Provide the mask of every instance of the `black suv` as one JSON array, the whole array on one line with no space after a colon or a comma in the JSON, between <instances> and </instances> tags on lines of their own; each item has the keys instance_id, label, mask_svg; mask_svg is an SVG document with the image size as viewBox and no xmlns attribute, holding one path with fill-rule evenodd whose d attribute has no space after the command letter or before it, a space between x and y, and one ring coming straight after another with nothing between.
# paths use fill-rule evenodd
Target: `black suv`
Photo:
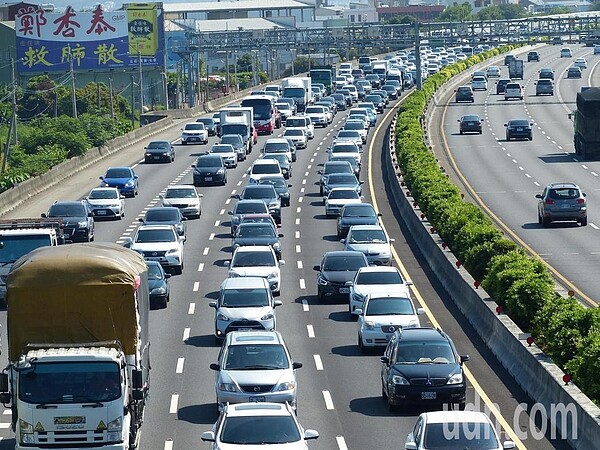
<instances>
[{"instance_id":1,"label":"black suv","mask_svg":"<svg viewBox=\"0 0 600 450\"><path fill-rule=\"evenodd\" d=\"M460 102L464 101L469 102L474 102L474 96L472 88L469 86L461 86L456 89L455 100L455 102Z\"/></svg>"},{"instance_id":2,"label":"black suv","mask_svg":"<svg viewBox=\"0 0 600 450\"><path fill-rule=\"evenodd\" d=\"M466 400L466 382L462 366L469 358L468 354L460 357L451 338L439 329L431 328L407 328L396 331L392 336L381 359L381 373L382 395L390 410L411 404L424 405L457 405L460 410L464 409Z\"/></svg>"},{"instance_id":3,"label":"black suv","mask_svg":"<svg viewBox=\"0 0 600 450\"><path fill-rule=\"evenodd\" d=\"M535 51L530 51L527 56L527 60L528 62L535 61L540 61L540 56L539 52Z\"/></svg>"},{"instance_id":4,"label":"black suv","mask_svg":"<svg viewBox=\"0 0 600 450\"><path fill-rule=\"evenodd\" d=\"M80 201L55 201L46 213L41 214L41 218L62 218L64 229L64 238L73 242L89 242L94 240L95 233L94 228L94 220L92 211L88 208L87 203Z\"/></svg>"},{"instance_id":5,"label":"black suv","mask_svg":"<svg viewBox=\"0 0 600 450\"><path fill-rule=\"evenodd\" d=\"M213 154L201 155L197 160L196 163L191 166L194 168L193 175L193 185L197 186L215 184L226 185L227 181L227 170L221 156Z\"/></svg>"}]
</instances>

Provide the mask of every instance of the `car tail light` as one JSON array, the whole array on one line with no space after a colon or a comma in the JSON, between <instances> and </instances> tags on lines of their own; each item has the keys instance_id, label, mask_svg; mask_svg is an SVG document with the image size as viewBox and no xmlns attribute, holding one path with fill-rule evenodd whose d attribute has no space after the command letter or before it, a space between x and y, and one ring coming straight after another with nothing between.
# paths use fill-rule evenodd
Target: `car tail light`
<instances>
[{"instance_id":1,"label":"car tail light","mask_svg":"<svg viewBox=\"0 0 600 450\"><path fill-rule=\"evenodd\" d=\"M583 204L585 203L585 199L583 198L578 198L576 202L578 204Z\"/></svg>"},{"instance_id":2,"label":"car tail light","mask_svg":"<svg viewBox=\"0 0 600 450\"><path fill-rule=\"evenodd\" d=\"M551 205L555 204L555 201L551 199L546 199L545 202L545 204L549 204Z\"/></svg>"}]
</instances>

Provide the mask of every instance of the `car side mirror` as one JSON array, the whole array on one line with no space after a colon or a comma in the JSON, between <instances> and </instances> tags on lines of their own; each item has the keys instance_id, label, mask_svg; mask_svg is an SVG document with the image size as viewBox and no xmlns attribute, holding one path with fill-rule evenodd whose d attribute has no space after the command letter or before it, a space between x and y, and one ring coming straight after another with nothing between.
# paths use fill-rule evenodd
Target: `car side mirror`
<instances>
[{"instance_id":1,"label":"car side mirror","mask_svg":"<svg viewBox=\"0 0 600 450\"><path fill-rule=\"evenodd\" d=\"M279 260L279 264L280 266L285 265L285 260Z\"/></svg>"},{"instance_id":2,"label":"car side mirror","mask_svg":"<svg viewBox=\"0 0 600 450\"><path fill-rule=\"evenodd\" d=\"M382 217L382 213L377 213L378 218L379 217Z\"/></svg>"},{"instance_id":3,"label":"car side mirror","mask_svg":"<svg viewBox=\"0 0 600 450\"><path fill-rule=\"evenodd\" d=\"M303 367L303 364L300 362L293 362L292 364L292 368L294 369L298 369Z\"/></svg>"},{"instance_id":4,"label":"car side mirror","mask_svg":"<svg viewBox=\"0 0 600 450\"><path fill-rule=\"evenodd\" d=\"M231 263L231 261L227 260L229 261L226 261L223 263L225 267L229 267Z\"/></svg>"},{"instance_id":5,"label":"car side mirror","mask_svg":"<svg viewBox=\"0 0 600 450\"><path fill-rule=\"evenodd\" d=\"M417 308L417 315L424 315L425 313L425 312L424 308Z\"/></svg>"},{"instance_id":6,"label":"car side mirror","mask_svg":"<svg viewBox=\"0 0 600 450\"><path fill-rule=\"evenodd\" d=\"M285 234L282 233L278 234L279 239L280 238L283 238L285 236L283 235Z\"/></svg>"},{"instance_id":7,"label":"car side mirror","mask_svg":"<svg viewBox=\"0 0 600 450\"><path fill-rule=\"evenodd\" d=\"M360 308L356 308L354 311L355 314L360 316L361 314L362 316L363 310Z\"/></svg>"},{"instance_id":8,"label":"car side mirror","mask_svg":"<svg viewBox=\"0 0 600 450\"><path fill-rule=\"evenodd\" d=\"M389 241L391 243L395 242L395 238L390 238Z\"/></svg>"},{"instance_id":9,"label":"car side mirror","mask_svg":"<svg viewBox=\"0 0 600 450\"><path fill-rule=\"evenodd\" d=\"M216 308L217 308L217 302L209 302L209 307Z\"/></svg>"},{"instance_id":10,"label":"car side mirror","mask_svg":"<svg viewBox=\"0 0 600 450\"><path fill-rule=\"evenodd\" d=\"M99 177L100 180L104 180L104 177L102 176Z\"/></svg>"},{"instance_id":11,"label":"car side mirror","mask_svg":"<svg viewBox=\"0 0 600 450\"><path fill-rule=\"evenodd\" d=\"M535 198L542 199L542 195L541 194L537 194L536 193Z\"/></svg>"},{"instance_id":12,"label":"car side mirror","mask_svg":"<svg viewBox=\"0 0 600 450\"><path fill-rule=\"evenodd\" d=\"M515 447L515 443L512 441L504 441L503 444L503 449L514 449Z\"/></svg>"},{"instance_id":13,"label":"car side mirror","mask_svg":"<svg viewBox=\"0 0 600 450\"><path fill-rule=\"evenodd\" d=\"M228 215L233 215L233 211L228 211Z\"/></svg>"},{"instance_id":14,"label":"car side mirror","mask_svg":"<svg viewBox=\"0 0 600 450\"><path fill-rule=\"evenodd\" d=\"M283 302L279 300L275 300L273 304L274 307L282 306L283 304Z\"/></svg>"},{"instance_id":15,"label":"car side mirror","mask_svg":"<svg viewBox=\"0 0 600 450\"><path fill-rule=\"evenodd\" d=\"M129 237L125 237L124 239L123 246L126 248L131 248L132 244L133 244L133 240Z\"/></svg>"},{"instance_id":16,"label":"car side mirror","mask_svg":"<svg viewBox=\"0 0 600 450\"><path fill-rule=\"evenodd\" d=\"M506 127L509 125L506 123L503 125Z\"/></svg>"},{"instance_id":17,"label":"car side mirror","mask_svg":"<svg viewBox=\"0 0 600 450\"><path fill-rule=\"evenodd\" d=\"M340 243L345 244L346 243L346 239L342 239L341 238Z\"/></svg>"},{"instance_id":18,"label":"car side mirror","mask_svg":"<svg viewBox=\"0 0 600 450\"><path fill-rule=\"evenodd\" d=\"M142 223L144 223L144 218L138 218L138 221Z\"/></svg>"},{"instance_id":19,"label":"car side mirror","mask_svg":"<svg viewBox=\"0 0 600 450\"><path fill-rule=\"evenodd\" d=\"M168 273L165 272L164 277L165 275L165 279L168 279L172 277L172 274Z\"/></svg>"},{"instance_id":20,"label":"car side mirror","mask_svg":"<svg viewBox=\"0 0 600 450\"><path fill-rule=\"evenodd\" d=\"M586 193L582 193L583 197L586 197L588 195Z\"/></svg>"},{"instance_id":21,"label":"car side mirror","mask_svg":"<svg viewBox=\"0 0 600 450\"><path fill-rule=\"evenodd\" d=\"M405 450L417 450L417 445L414 441L410 441L405 443Z\"/></svg>"},{"instance_id":22,"label":"car side mirror","mask_svg":"<svg viewBox=\"0 0 600 450\"><path fill-rule=\"evenodd\" d=\"M211 442L215 442L215 435L213 431L206 431L201 434L201 439L202 441Z\"/></svg>"},{"instance_id":23,"label":"car side mirror","mask_svg":"<svg viewBox=\"0 0 600 450\"><path fill-rule=\"evenodd\" d=\"M315 271L321 272L319 271L321 270L319 265L314 265L313 268L314 272Z\"/></svg>"},{"instance_id":24,"label":"car side mirror","mask_svg":"<svg viewBox=\"0 0 600 450\"><path fill-rule=\"evenodd\" d=\"M461 364L462 364L470 360L470 359L469 355L462 355L461 354L460 359Z\"/></svg>"},{"instance_id":25,"label":"car side mirror","mask_svg":"<svg viewBox=\"0 0 600 450\"><path fill-rule=\"evenodd\" d=\"M382 356L381 355L380 360L383 364L389 364L389 358L386 356Z\"/></svg>"},{"instance_id":26,"label":"car side mirror","mask_svg":"<svg viewBox=\"0 0 600 450\"><path fill-rule=\"evenodd\" d=\"M120 199L124 199L127 198L123 195L120 195L119 198Z\"/></svg>"}]
</instances>

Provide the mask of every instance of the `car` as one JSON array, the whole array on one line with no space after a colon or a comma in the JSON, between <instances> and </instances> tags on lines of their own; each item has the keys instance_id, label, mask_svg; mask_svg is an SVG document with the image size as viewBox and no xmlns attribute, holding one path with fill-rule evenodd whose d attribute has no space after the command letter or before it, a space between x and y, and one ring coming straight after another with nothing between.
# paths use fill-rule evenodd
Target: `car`
<instances>
[{"instance_id":1,"label":"car","mask_svg":"<svg viewBox=\"0 0 600 450\"><path fill-rule=\"evenodd\" d=\"M403 448L409 450L424 450L436 448L454 448L458 449L477 448L492 450L515 449L515 443L509 440L501 442L495 427L488 416L484 412L474 411L433 411L421 413L418 417L413 430L408 434Z\"/></svg>"},{"instance_id":2,"label":"car","mask_svg":"<svg viewBox=\"0 0 600 450\"><path fill-rule=\"evenodd\" d=\"M292 110L292 114L296 114L297 112L297 107L295 99L290 97L279 97L277 100L278 103L286 103L290 106Z\"/></svg>"},{"instance_id":3,"label":"car","mask_svg":"<svg viewBox=\"0 0 600 450\"><path fill-rule=\"evenodd\" d=\"M216 132L220 124L220 113L219 111L215 111L211 117L213 120L215 124L216 128L215 132Z\"/></svg>"},{"instance_id":4,"label":"car","mask_svg":"<svg viewBox=\"0 0 600 450\"><path fill-rule=\"evenodd\" d=\"M208 133L208 136L216 136L217 126L217 124L213 118L209 117L200 117L202 118L197 118L196 121L197 122L203 123Z\"/></svg>"},{"instance_id":5,"label":"car","mask_svg":"<svg viewBox=\"0 0 600 450\"><path fill-rule=\"evenodd\" d=\"M587 68L587 62L585 58L576 58L573 64L574 66L578 67L583 70Z\"/></svg>"},{"instance_id":6,"label":"car","mask_svg":"<svg viewBox=\"0 0 600 450\"><path fill-rule=\"evenodd\" d=\"M308 140L305 130L301 129L291 129L287 128L282 136L291 140L295 144L296 148L307 148Z\"/></svg>"},{"instance_id":7,"label":"car","mask_svg":"<svg viewBox=\"0 0 600 450\"><path fill-rule=\"evenodd\" d=\"M486 70L475 70L471 75L471 80L472 80L477 77L483 77L486 79L487 79L487 75Z\"/></svg>"},{"instance_id":8,"label":"car","mask_svg":"<svg viewBox=\"0 0 600 450\"><path fill-rule=\"evenodd\" d=\"M372 94L376 95L378 94L382 96L383 100L385 105L388 105L389 101L389 96L387 92L387 91L380 89L376 90L374 90L373 89Z\"/></svg>"},{"instance_id":9,"label":"car","mask_svg":"<svg viewBox=\"0 0 600 450\"><path fill-rule=\"evenodd\" d=\"M493 77L497 77L498 79L501 75L501 71L499 66L493 65L492 66L488 66L485 72L485 73L488 78Z\"/></svg>"},{"instance_id":10,"label":"car","mask_svg":"<svg viewBox=\"0 0 600 450\"><path fill-rule=\"evenodd\" d=\"M89 207L88 203L84 201L55 201L50 207L47 212L41 214L41 218L61 218L62 220L64 238L69 241L74 242L89 242L94 241L95 235L95 224L93 214Z\"/></svg>"},{"instance_id":11,"label":"car","mask_svg":"<svg viewBox=\"0 0 600 450\"><path fill-rule=\"evenodd\" d=\"M370 295L366 296L363 306L354 310L358 316L358 345L361 353L366 353L367 349L378 347L385 347L396 330L418 327L420 327L420 321L418 316L425 313L423 308L415 308L412 299L407 296L399 296L392 293Z\"/></svg>"},{"instance_id":12,"label":"car","mask_svg":"<svg viewBox=\"0 0 600 450\"><path fill-rule=\"evenodd\" d=\"M85 199L89 209L95 218L113 218L122 219L125 215L125 198L116 187L96 187L91 190Z\"/></svg>"},{"instance_id":13,"label":"car","mask_svg":"<svg viewBox=\"0 0 600 450\"><path fill-rule=\"evenodd\" d=\"M245 161L247 157L247 145L245 144L242 136L238 134L227 134L221 136L220 139L219 144L223 145L227 145L228 144L232 146L236 157L234 162L235 164L231 167L237 167L236 161ZM227 159L231 160L231 156ZM213 146L218 144L214 144ZM212 153L212 147L211 150Z\"/></svg>"},{"instance_id":14,"label":"car","mask_svg":"<svg viewBox=\"0 0 600 450\"><path fill-rule=\"evenodd\" d=\"M263 155L278 154L284 154L291 162L295 162L297 157L296 146L289 141L288 139L284 138L268 138L265 144L262 151Z\"/></svg>"},{"instance_id":15,"label":"car","mask_svg":"<svg viewBox=\"0 0 600 450\"><path fill-rule=\"evenodd\" d=\"M340 298L347 299L349 295L350 289L347 283L353 279L357 271L362 267L368 267L368 262L364 253L355 251L330 251L325 253L320 264L312 267L317 273L316 285L317 283L317 296L319 301L323 303L326 299L333 298Z\"/></svg>"},{"instance_id":16,"label":"car","mask_svg":"<svg viewBox=\"0 0 600 450\"><path fill-rule=\"evenodd\" d=\"M283 175L281 168L277 160L273 159L266 158L262 158L254 161L252 167L248 171L248 183L253 184L253 183L258 184L261 178L266 176L275 175Z\"/></svg>"},{"instance_id":17,"label":"car","mask_svg":"<svg viewBox=\"0 0 600 450\"><path fill-rule=\"evenodd\" d=\"M398 79L393 79L387 78L386 80L386 84L394 86L396 89L396 93L398 98L400 97L403 90L401 82L401 75L399 72L397 75Z\"/></svg>"},{"instance_id":18,"label":"car","mask_svg":"<svg viewBox=\"0 0 600 450\"><path fill-rule=\"evenodd\" d=\"M360 179L361 165L360 161L353 156L349 155L338 155L332 154L330 157L328 162L349 162L357 179Z\"/></svg>"},{"instance_id":19,"label":"car","mask_svg":"<svg viewBox=\"0 0 600 450\"><path fill-rule=\"evenodd\" d=\"M354 103L358 101L358 92L356 88L357 87L352 84L354 80L347 82L350 84L344 84L346 85L342 86L340 90L345 90L349 91L351 97L352 103Z\"/></svg>"},{"instance_id":20,"label":"car","mask_svg":"<svg viewBox=\"0 0 600 450\"><path fill-rule=\"evenodd\" d=\"M181 144L185 145L189 143L197 143L208 144L208 131L202 122L191 122L185 124L183 128L180 129L182 130L181 137Z\"/></svg>"},{"instance_id":21,"label":"car","mask_svg":"<svg viewBox=\"0 0 600 450\"><path fill-rule=\"evenodd\" d=\"M387 403L390 411L411 405L430 408L432 404L438 407L445 404L463 410L466 402L466 382L463 370L463 363L469 360L469 355L460 356L451 338L440 329L421 327L419 328L408 328L395 331L390 338L381 361L381 371L380 375L382 396Z\"/></svg>"},{"instance_id":22,"label":"car","mask_svg":"<svg viewBox=\"0 0 600 450\"><path fill-rule=\"evenodd\" d=\"M165 272L161 265L158 261L146 261L147 266L148 268L147 273L149 293L150 305L151 309L160 308L162 309L167 308L167 305L170 300L170 289L168 280L171 276L171 274Z\"/></svg>"},{"instance_id":23,"label":"car","mask_svg":"<svg viewBox=\"0 0 600 450\"><path fill-rule=\"evenodd\" d=\"M183 249L184 237L180 236L172 225L167 224L157 225L142 225L137 228L133 238L127 237L125 239L124 246L136 251L142 255L146 261L157 261L162 265L165 270L169 270L176 274L182 274L184 267L184 256Z\"/></svg>"},{"instance_id":24,"label":"car","mask_svg":"<svg viewBox=\"0 0 600 450\"><path fill-rule=\"evenodd\" d=\"M473 91L471 86L459 86L455 91L455 101L456 103L461 102L469 102L473 103L474 102L474 98Z\"/></svg>"},{"instance_id":25,"label":"car","mask_svg":"<svg viewBox=\"0 0 600 450\"><path fill-rule=\"evenodd\" d=\"M269 213L266 203L261 200L240 200L235 205L233 209L228 214L232 216L230 221L231 235L233 236L239 224L243 221L245 216L248 215L264 214L269 215L275 224L273 217Z\"/></svg>"},{"instance_id":26,"label":"car","mask_svg":"<svg viewBox=\"0 0 600 450\"><path fill-rule=\"evenodd\" d=\"M523 91L522 87L519 83L511 82L513 83L508 83L505 88L504 97L505 101L506 100L516 99L523 100Z\"/></svg>"},{"instance_id":27,"label":"car","mask_svg":"<svg viewBox=\"0 0 600 450\"><path fill-rule=\"evenodd\" d=\"M307 116L293 116L288 118L286 121L286 130L294 129L299 128L305 130L306 133L309 139L314 139L314 124L311 119Z\"/></svg>"},{"instance_id":28,"label":"car","mask_svg":"<svg viewBox=\"0 0 600 450\"><path fill-rule=\"evenodd\" d=\"M338 93L335 93L331 94L331 97L335 99L335 104L338 111L342 111L347 109L347 107L346 96L342 94Z\"/></svg>"},{"instance_id":29,"label":"car","mask_svg":"<svg viewBox=\"0 0 600 450\"><path fill-rule=\"evenodd\" d=\"M340 241L344 246L344 250L360 251L365 254L370 265L381 265L390 266L392 262L391 244L396 240L392 238L389 238L381 226L379 224L375 225L355 225L351 226L346 237Z\"/></svg>"},{"instance_id":30,"label":"car","mask_svg":"<svg viewBox=\"0 0 600 450\"><path fill-rule=\"evenodd\" d=\"M382 85L380 89L386 92L387 92L389 99L394 100L398 99L398 91L396 87L396 86L389 84L388 85L386 81L386 84Z\"/></svg>"},{"instance_id":31,"label":"car","mask_svg":"<svg viewBox=\"0 0 600 450\"><path fill-rule=\"evenodd\" d=\"M563 42L562 37L558 36L557 36L550 38L550 44L553 45L561 45Z\"/></svg>"},{"instance_id":32,"label":"car","mask_svg":"<svg viewBox=\"0 0 600 450\"><path fill-rule=\"evenodd\" d=\"M276 160L279 164L282 174L285 179L288 179L292 177L293 171L292 162L285 153L268 153L263 155L262 159L271 159Z\"/></svg>"},{"instance_id":33,"label":"car","mask_svg":"<svg viewBox=\"0 0 600 450\"><path fill-rule=\"evenodd\" d=\"M338 187L330 190L328 196L324 199L325 211L325 217L337 217L339 213L344 205L362 203L362 197L354 188Z\"/></svg>"},{"instance_id":34,"label":"car","mask_svg":"<svg viewBox=\"0 0 600 450\"><path fill-rule=\"evenodd\" d=\"M381 84L381 80L378 74L367 74L364 79L370 82L373 89L378 89Z\"/></svg>"},{"instance_id":35,"label":"car","mask_svg":"<svg viewBox=\"0 0 600 450\"><path fill-rule=\"evenodd\" d=\"M323 168L317 172L321 175L319 183L320 185L320 195L323 196L324 195L324 191L323 187L326 181L327 176L331 174L338 173L353 173L352 167L350 163L346 161L339 161L333 164L332 161L329 161L324 164Z\"/></svg>"},{"instance_id":36,"label":"car","mask_svg":"<svg viewBox=\"0 0 600 450\"><path fill-rule=\"evenodd\" d=\"M597 45L594 45L593 49L593 53L594 55L599 54L600 54L600 46L599 44L595 44Z\"/></svg>"},{"instance_id":37,"label":"car","mask_svg":"<svg viewBox=\"0 0 600 450\"><path fill-rule=\"evenodd\" d=\"M478 90L487 90L487 78L483 76L476 76L472 78L471 83L471 87L473 91Z\"/></svg>"},{"instance_id":38,"label":"car","mask_svg":"<svg viewBox=\"0 0 600 450\"><path fill-rule=\"evenodd\" d=\"M193 186L214 185L227 185L227 169L223 160L220 155L211 154L200 155L192 167L194 168L193 175Z\"/></svg>"},{"instance_id":39,"label":"car","mask_svg":"<svg viewBox=\"0 0 600 450\"><path fill-rule=\"evenodd\" d=\"M259 402L226 405L221 415L211 431L201 433L201 440L213 443L212 450L238 449L263 446L268 445L271 450L308 450L307 441L319 438L318 431L311 429L304 430L297 420L295 412L291 405L285 404Z\"/></svg>"},{"instance_id":40,"label":"car","mask_svg":"<svg viewBox=\"0 0 600 450\"><path fill-rule=\"evenodd\" d=\"M268 282L273 295L279 296L281 291L281 281L280 266L285 264L285 260L278 260L274 251L271 246L243 246L235 249L231 260L226 262L229 272L229 278L253 276L266 278Z\"/></svg>"},{"instance_id":41,"label":"car","mask_svg":"<svg viewBox=\"0 0 600 450\"><path fill-rule=\"evenodd\" d=\"M512 80L509 78L500 78L496 83L496 95L499 95L504 93L507 84L512 83Z\"/></svg>"},{"instance_id":42,"label":"car","mask_svg":"<svg viewBox=\"0 0 600 450\"><path fill-rule=\"evenodd\" d=\"M536 61L540 61L540 55L538 51L529 51L527 55L527 61L529 62Z\"/></svg>"},{"instance_id":43,"label":"car","mask_svg":"<svg viewBox=\"0 0 600 450\"><path fill-rule=\"evenodd\" d=\"M363 309L363 304L368 295L376 296L390 294L400 297L410 297L409 287L413 283L408 280L404 280L398 268L390 266L368 266L359 269L356 274L353 280L347 283L350 289L349 296L349 312L352 318L357 317L357 309Z\"/></svg>"},{"instance_id":44,"label":"car","mask_svg":"<svg viewBox=\"0 0 600 450\"><path fill-rule=\"evenodd\" d=\"M378 94L375 94L371 93L373 94L366 95L364 99L365 102L367 102L371 103L375 106L377 113L383 113L385 109L385 103L382 96Z\"/></svg>"},{"instance_id":45,"label":"car","mask_svg":"<svg viewBox=\"0 0 600 450\"><path fill-rule=\"evenodd\" d=\"M334 139L334 143L353 143L357 145L359 149L362 149L363 139L360 132L356 130L350 130L340 129Z\"/></svg>"},{"instance_id":46,"label":"car","mask_svg":"<svg viewBox=\"0 0 600 450\"><path fill-rule=\"evenodd\" d=\"M183 216L178 208L171 206L164 207L153 207L148 209L144 215L144 216L138 219L143 224L147 225L168 224L174 227L178 235L182 237L185 241L186 235L186 226L184 222L188 219Z\"/></svg>"},{"instance_id":47,"label":"car","mask_svg":"<svg viewBox=\"0 0 600 450\"><path fill-rule=\"evenodd\" d=\"M516 56L513 54L512 54L509 53L504 56L504 65L507 66L509 65L509 62L516 59Z\"/></svg>"},{"instance_id":48,"label":"car","mask_svg":"<svg viewBox=\"0 0 600 450\"><path fill-rule=\"evenodd\" d=\"M267 223L272 225L275 229L279 229L282 225L277 225L270 214L266 213L252 213L248 214L243 214L238 225L244 223Z\"/></svg>"},{"instance_id":49,"label":"car","mask_svg":"<svg viewBox=\"0 0 600 450\"><path fill-rule=\"evenodd\" d=\"M359 196L362 192L362 185L364 182L357 179L353 172L349 173L333 173L328 175L324 178L324 182L322 186L322 194L324 203L331 190L335 188L350 188L355 190Z\"/></svg>"},{"instance_id":50,"label":"car","mask_svg":"<svg viewBox=\"0 0 600 450\"><path fill-rule=\"evenodd\" d=\"M259 222L254 223L247 222L245 223L241 223L237 228L233 236L231 245L232 251L239 247L244 246L267 245L272 247L278 259L281 259L281 244L280 239L284 235L278 232L276 227L269 223Z\"/></svg>"},{"instance_id":51,"label":"car","mask_svg":"<svg viewBox=\"0 0 600 450\"><path fill-rule=\"evenodd\" d=\"M565 78L582 78L582 72L580 68L575 66L571 67L569 67L567 71L567 77Z\"/></svg>"},{"instance_id":52,"label":"car","mask_svg":"<svg viewBox=\"0 0 600 450\"><path fill-rule=\"evenodd\" d=\"M562 48L560 51L560 58L568 58L572 57L572 52L570 48Z\"/></svg>"},{"instance_id":53,"label":"car","mask_svg":"<svg viewBox=\"0 0 600 450\"><path fill-rule=\"evenodd\" d=\"M356 225L374 225L379 224L379 217L381 217L381 213L377 213L374 208L370 203L362 203L360 204L355 204L345 205L340 212L337 219L337 234L338 238L342 238L346 236L351 226Z\"/></svg>"},{"instance_id":54,"label":"car","mask_svg":"<svg viewBox=\"0 0 600 450\"><path fill-rule=\"evenodd\" d=\"M100 187L114 187L118 188L121 194L127 197L135 197L138 193L138 189L139 185L138 176L133 168L129 167L109 167L104 176L98 177L101 181Z\"/></svg>"},{"instance_id":55,"label":"car","mask_svg":"<svg viewBox=\"0 0 600 450\"><path fill-rule=\"evenodd\" d=\"M377 121L377 112L375 107L372 103L368 102L360 102L357 107L352 109L352 111L363 113L367 116L370 126L375 126Z\"/></svg>"},{"instance_id":56,"label":"car","mask_svg":"<svg viewBox=\"0 0 600 450\"><path fill-rule=\"evenodd\" d=\"M468 114L470 115L465 115L458 119L459 125L459 132L461 135L468 132L473 132L477 133L482 134L482 124L483 120L479 116L475 114Z\"/></svg>"},{"instance_id":57,"label":"car","mask_svg":"<svg viewBox=\"0 0 600 450\"><path fill-rule=\"evenodd\" d=\"M535 83L536 89L536 96L543 95L549 95L553 96L554 94L554 83L549 79L540 79Z\"/></svg>"},{"instance_id":58,"label":"car","mask_svg":"<svg viewBox=\"0 0 600 450\"><path fill-rule=\"evenodd\" d=\"M581 190L579 186L573 183L554 183L546 186L542 194L535 195L538 200L538 222L545 227L556 221L576 221L582 226L587 226L587 208L586 193Z\"/></svg>"},{"instance_id":59,"label":"car","mask_svg":"<svg viewBox=\"0 0 600 450\"><path fill-rule=\"evenodd\" d=\"M293 186L287 183L284 176L277 175L273 176L268 176L264 177L259 181L259 185L266 184L274 186L276 192L279 197L282 207L286 207L290 206L290 192L289 188Z\"/></svg>"},{"instance_id":60,"label":"car","mask_svg":"<svg viewBox=\"0 0 600 450\"><path fill-rule=\"evenodd\" d=\"M323 106L308 106L305 110L305 114L310 118L312 123L316 126L326 127L330 122L329 115L327 109Z\"/></svg>"},{"instance_id":61,"label":"car","mask_svg":"<svg viewBox=\"0 0 600 450\"><path fill-rule=\"evenodd\" d=\"M285 124L286 121L288 117L293 116L294 112L291 105L289 103L283 102L277 102L276 101L275 106L279 112L283 123Z\"/></svg>"},{"instance_id":62,"label":"car","mask_svg":"<svg viewBox=\"0 0 600 450\"><path fill-rule=\"evenodd\" d=\"M170 163L175 161L175 150L172 144L168 141L151 141L144 149L144 163L149 164L155 162L166 162Z\"/></svg>"},{"instance_id":63,"label":"car","mask_svg":"<svg viewBox=\"0 0 600 450\"><path fill-rule=\"evenodd\" d=\"M344 96L346 107L352 106L353 102L353 97L351 92L347 89L346 89L341 88L336 90L336 94L340 94Z\"/></svg>"},{"instance_id":64,"label":"car","mask_svg":"<svg viewBox=\"0 0 600 450\"><path fill-rule=\"evenodd\" d=\"M193 185L169 185L160 196L162 202L162 206L171 206L179 208L182 215L189 218L199 218L201 215L201 199L204 194L199 194Z\"/></svg>"},{"instance_id":65,"label":"car","mask_svg":"<svg viewBox=\"0 0 600 450\"><path fill-rule=\"evenodd\" d=\"M231 144L213 144L209 150L209 154L216 155L220 156L226 168L236 168L238 164L238 153Z\"/></svg>"},{"instance_id":66,"label":"car","mask_svg":"<svg viewBox=\"0 0 600 450\"><path fill-rule=\"evenodd\" d=\"M240 200L261 200L266 204L269 212L273 217L277 224L281 224L281 201L277 192L272 184L262 184L258 183L256 184L250 184L246 185L238 196Z\"/></svg>"},{"instance_id":67,"label":"car","mask_svg":"<svg viewBox=\"0 0 600 450\"><path fill-rule=\"evenodd\" d=\"M332 123L335 113L331 104L325 101L318 101L313 104L313 106L316 106L325 108L325 110L327 117L327 121L328 123Z\"/></svg>"},{"instance_id":68,"label":"car","mask_svg":"<svg viewBox=\"0 0 600 450\"><path fill-rule=\"evenodd\" d=\"M275 308L282 305L282 301L274 301L268 282L265 278L257 277L242 277L240 278L227 278L221 284L217 301L209 302L209 306L215 309L214 321L215 333L215 338L218 344L222 343L227 334L236 331L262 330L271 331L276 330L276 323ZM224 355L225 359L218 363L220 367L218 371L224 370L216 377L221 379L225 377L236 379L229 371L244 370L240 367L233 368L232 363L242 364L242 358L236 358L232 350L230 355ZM223 397L230 397L239 401L248 401L248 394L228 394L227 390L220 389L217 383L217 402L220 408L228 401L232 402L230 398L224 401ZM241 226L255 225L269 226L269 224L246 224ZM233 342L242 343L243 339L237 340L233 337ZM259 359L254 359L254 364L260 363ZM240 351L248 349L239 346Z\"/></svg>"},{"instance_id":69,"label":"car","mask_svg":"<svg viewBox=\"0 0 600 450\"><path fill-rule=\"evenodd\" d=\"M547 79L554 80L555 73L553 68L541 68L539 72L538 79Z\"/></svg>"},{"instance_id":70,"label":"car","mask_svg":"<svg viewBox=\"0 0 600 450\"><path fill-rule=\"evenodd\" d=\"M340 141L334 140L331 146L327 149L329 161L335 157L353 157L358 165L361 160L362 151L362 147L357 143L353 141Z\"/></svg>"},{"instance_id":71,"label":"car","mask_svg":"<svg viewBox=\"0 0 600 450\"><path fill-rule=\"evenodd\" d=\"M361 144L365 144L367 140L369 124L363 119L367 119L363 115L363 118L359 119L348 119L343 126L342 130L353 130L358 132L361 138Z\"/></svg>"},{"instance_id":72,"label":"car","mask_svg":"<svg viewBox=\"0 0 600 450\"><path fill-rule=\"evenodd\" d=\"M281 92L281 87L278 85L267 85L266 87L265 85L264 91L268 93L268 92L272 92L275 93L278 98Z\"/></svg>"},{"instance_id":73,"label":"car","mask_svg":"<svg viewBox=\"0 0 600 450\"><path fill-rule=\"evenodd\" d=\"M513 119L504 124L506 128L506 140L509 141L512 139L526 139L531 140L533 139L532 132L532 124L526 119Z\"/></svg>"}]
</instances>

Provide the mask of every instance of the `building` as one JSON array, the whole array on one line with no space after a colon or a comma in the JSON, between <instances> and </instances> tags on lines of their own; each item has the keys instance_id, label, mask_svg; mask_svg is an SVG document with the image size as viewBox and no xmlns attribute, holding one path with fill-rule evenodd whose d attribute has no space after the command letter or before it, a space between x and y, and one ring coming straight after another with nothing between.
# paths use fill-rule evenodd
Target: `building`
<instances>
[{"instance_id":1,"label":"building","mask_svg":"<svg viewBox=\"0 0 600 450\"><path fill-rule=\"evenodd\" d=\"M415 5L391 7L380 7L376 8L380 21L384 22L389 20L393 17L400 16L412 16L422 22L428 22L435 21L445 8L445 5L429 5L425 4L423 5Z\"/></svg>"}]
</instances>

